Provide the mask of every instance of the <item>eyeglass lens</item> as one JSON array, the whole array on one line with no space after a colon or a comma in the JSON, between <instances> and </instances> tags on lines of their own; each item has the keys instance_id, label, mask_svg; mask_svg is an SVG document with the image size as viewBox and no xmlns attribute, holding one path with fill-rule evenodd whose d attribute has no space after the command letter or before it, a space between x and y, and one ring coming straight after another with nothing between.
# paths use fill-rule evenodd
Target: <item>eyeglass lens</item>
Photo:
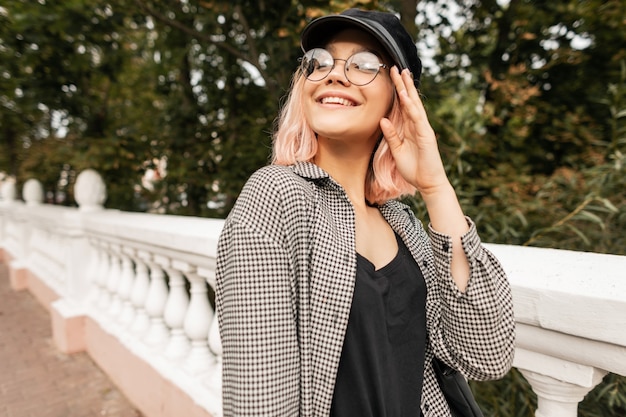
<instances>
[{"instance_id":1,"label":"eyeglass lens","mask_svg":"<svg viewBox=\"0 0 626 417\"><path fill-rule=\"evenodd\" d=\"M374 80L381 68L387 66L380 62L379 57L373 53L365 51L355 53L346 60L340 59L335 59L327 50L320 48L316 48L307 51L301 61L301 69L309 81L320 81L327 77L334 67L337 61L345 61L344 68L344 74L350 83L360 86L366 85Z\"/></svg>"}]
</instances>

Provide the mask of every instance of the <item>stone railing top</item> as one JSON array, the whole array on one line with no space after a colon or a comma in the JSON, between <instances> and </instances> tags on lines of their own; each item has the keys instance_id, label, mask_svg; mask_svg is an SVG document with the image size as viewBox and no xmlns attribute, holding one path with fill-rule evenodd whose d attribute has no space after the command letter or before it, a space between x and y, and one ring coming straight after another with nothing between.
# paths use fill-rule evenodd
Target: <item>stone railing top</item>
<instances>
[{"instance_id":1,"label":"stone railing top","mask_svg":"<svg viewBox=\"0 0 626 417\"><path fill-rule=\"evenodd\" d=\"M626 347L626 333L624 329L626 313L626 257L603 254L528 247L488 244L488 248L492 250L500 260L512 283L516 318L518 322L579 337ZM43 205L17 207L10 211L19 218L28 217L44 228L54 227L61 233L82 233L118 243L124 242L138 248L161 248L162 252L195 262L198 267L213 268L216 255L217 242L223 226L223 220L180 216L122 212L114 210L83 211L73 208Z\"/></svg>"},{"instance_id":2,"label":"stone railing top","mask_svg":"<svg viewBox=\"0 0 626 417\"><path fill-rule=\"evenodd\" d=\"M112 239L123 240L140 245L163 248L196 256L215 258L217 246L217 242L223 226L224 220L181 216L154 214L121 212L112 210L105 210L101 212L85 213L82 217L82 221L87 233Z\"/></svg>"},{"instance_id":3,"label":"stone railing top","mask_svg":"<svg viewBox=\"0 0 626 417\"><path fill-rule=\"evenodd\" d=\"M562 250L504 245L487 245L499 259L508 275L513 288L516 321L589 339L626 346L626 334L624 330L626 323L626 256Z\"/></svg>"}]
</instances>

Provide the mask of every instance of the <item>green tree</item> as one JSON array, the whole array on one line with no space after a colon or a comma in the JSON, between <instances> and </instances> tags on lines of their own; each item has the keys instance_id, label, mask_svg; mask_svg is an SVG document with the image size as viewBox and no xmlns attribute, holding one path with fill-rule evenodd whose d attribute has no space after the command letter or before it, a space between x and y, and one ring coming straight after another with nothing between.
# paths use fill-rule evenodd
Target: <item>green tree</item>
<instances>
[{"instance_id":1,"label":"green tree","mask_svg":"<svg viewBox=\"0 0 626 417\"><path fill-rule=\"evenodd\" d=\"M124 196L118 196L115 189L116 185L123 182L137 168L134 160L142 150L116 135L116 126L111 121L111 102L115 102L120 80L118 76L130 58L130 42L121 35L125 17L114 13L111 4L96 1L36 2L14 0L2 7L2 46L0 50L3 81L1 94L2 110L0 118L3 142L11 159L9 171L18 177L18 184L33 176L43 181L47 192L67 194L62 188L66 188L75 176L77 170L91 163L91 167L101 171L112 190L110 204L126 209L133 209L132 197L124 190Z\"/></svg>"},{"instance_id":2,"label":"green tree","mask_svg":"<svg viewBox=\"0 0 626 417\"><path fill-rule=\"evenodd\" d=\"M502 1L376 0L235 1L95 0L46 1L6 0L0 8L0 170L16 176L20 184L32 176L42 181L49 197L72 205L72 183L80 170L93 167L103 175L108 188L107 207L202 216L225 216L250 173L268 161L272 123L298 61L300 31L312 18L349 7L382 8L396 12L418 42L425 64L421 89L451 177L467 213L474 218L485 241L626 254L625 128L626 33L622 28L626 4L619 0ZM514 371L500 382L476 385L477 396L490 415L530 416L535 399L521 375ZM581 407L581 416L623 416L626 401L623 396L624 379L610 374ZM427 220L423 204L418 197L408 199L420 217ZM159 174L154 181L142 182L143 175L153 169Z\"/></svg>"}]
</instances>

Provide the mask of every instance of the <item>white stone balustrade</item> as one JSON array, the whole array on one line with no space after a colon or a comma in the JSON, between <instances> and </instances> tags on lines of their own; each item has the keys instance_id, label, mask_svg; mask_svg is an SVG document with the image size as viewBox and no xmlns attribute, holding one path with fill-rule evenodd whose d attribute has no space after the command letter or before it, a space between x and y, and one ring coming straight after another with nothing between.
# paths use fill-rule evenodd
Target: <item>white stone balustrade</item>
<instances>
[{"instance_id":1,"label":"white stone balustrade","mask_svg":"<svg viewBox=\"0 0 626 417\"><path fill-rule=\"evenodd\" d=\"M193 402L214 416L220 416L221 346L216 318L209 297L209 289L215 289L215 264L217 240L223 224L222 220L121 212L102 208L106 193L99 175L91 170L79 176L78 209L41 204L40 188L34 180L28 183L27 203L16 201L14 186L3 184L0 188L0 251L12 270L24 269L30 271L72 308L66 310L89 317L123 346L185 392ZM515 365L529 382L538 398L537 417L576 417L578 404L609 372L626 376L626 257L621 256L499 245L487 245L500 259L512 283L517 327Z\"/></svg>"}]
</instances>

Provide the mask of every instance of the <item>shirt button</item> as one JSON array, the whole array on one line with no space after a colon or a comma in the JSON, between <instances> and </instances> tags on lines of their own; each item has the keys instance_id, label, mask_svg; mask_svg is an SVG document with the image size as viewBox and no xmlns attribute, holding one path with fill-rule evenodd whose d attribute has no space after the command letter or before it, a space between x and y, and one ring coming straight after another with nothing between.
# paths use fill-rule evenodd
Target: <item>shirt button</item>
<instances>
[{"instance_id":1,"label":"shirt button","mask_svg":"<svg viewBox=\"0 0 626 417\"><path fill-rule=\"evenodd\" d=\"M445 244L444 242L442 249L443 247L443 251L448 252L449 248L449 246L447 242Z\"/></svg>"}]
</instances>

